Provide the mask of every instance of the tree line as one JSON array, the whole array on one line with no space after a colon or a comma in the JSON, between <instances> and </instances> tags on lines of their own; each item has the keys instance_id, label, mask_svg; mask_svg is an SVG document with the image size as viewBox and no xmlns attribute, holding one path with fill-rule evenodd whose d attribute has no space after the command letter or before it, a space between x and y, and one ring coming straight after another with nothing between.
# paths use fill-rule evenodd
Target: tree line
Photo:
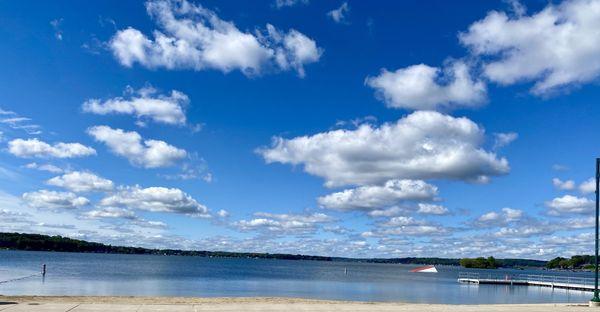
<instances>
[{"instance_id":1,"label":"tree line","mask_svg":"<svg viewBox=\"0 0 600 312\"><path fill-rule=\"evenodd\" d=\"M546 268L551 269L594 269L595 257L590 255L575 255L569 259L561 257L558 257L551 260L546 264Z\"/></svg>"},{"instance_id":2,"label":"tree line","mask_svg":"<svg viewBox=\"0 0 600 312\"><path fill-rule=\"evenodd\" d=\"M210 251L167 249L157 249L138 247L116 246L94 242L90 242L61 236L51 236L39 234L11 233L0 233L0 249L43 251L98 253L133 254L163 255L217 257L274 259L297 260L336 261L378 263L412 264L435 265L461 265L468 268L524 267L542 267L546 265L546 261L523 259L495 259L494 257L466 258L461 259L429 257L381 258L353 258L318 256L294 254L265 253Z\"/></svg>"},{"instance_id":3,"label":"tree line","mask_svg":"<svg viewBox=\"0 0 600 312\"><path fill-rule=\"evenodd\" d=\"M501 267L509 268L520 267L544 267L547 263L546 261L526 259L497 259L491 256L487 258L482 257L472 258L463 258L459 260L459 264L463 267L467 268L490 269L495 269Z\"/></svg>"}]
</instances>

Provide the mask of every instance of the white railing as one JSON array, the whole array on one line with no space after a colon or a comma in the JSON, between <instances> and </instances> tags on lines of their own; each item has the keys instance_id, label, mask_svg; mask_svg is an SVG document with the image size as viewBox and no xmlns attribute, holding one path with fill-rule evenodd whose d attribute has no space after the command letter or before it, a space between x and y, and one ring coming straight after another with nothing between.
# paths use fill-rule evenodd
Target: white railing
<instances>
[{"instance_id":1,"label":"white railing","mask_svg":"<svg viewBox=\"0 0 600 312\"><path fill-rule=\"evenodd\" d=\"M508 280L524 282L538 282L559 284L594 285L594 278L572 276L551 275L543 274L513 274L491 273L467 272L459 272L459 279L491 280Z\"/></svg>"}]
</instances>

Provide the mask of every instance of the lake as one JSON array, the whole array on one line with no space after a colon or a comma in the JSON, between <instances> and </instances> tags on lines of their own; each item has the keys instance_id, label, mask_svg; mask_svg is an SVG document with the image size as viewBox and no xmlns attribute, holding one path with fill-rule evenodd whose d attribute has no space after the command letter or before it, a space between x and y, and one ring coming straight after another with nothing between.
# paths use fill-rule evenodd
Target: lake
<instances>
[{"instance_id":1,"label":"lake","mask_svg":"<svg viewBox=\"0 0 600 312\"><path fill-rule=\"evenodd\" d=\"M516 274L549 274L592 277L592 273L554 272L545 272L537 270L466 270L458 267L438 266L439 273L409 273L414 265L251 259L140 255L96 254L18 251L0 251L0 281L38 273L43 263L47 265L46 278L34 277L0 284L0 295L99 295L228 297L250 297L257 296L364 301L401 301L419 303L471 304L486 303L514 303L587 302L592 296L591 292L520 286L469 285L457 283L458 274L465 271Z\"/></svg>"}]
</instances>

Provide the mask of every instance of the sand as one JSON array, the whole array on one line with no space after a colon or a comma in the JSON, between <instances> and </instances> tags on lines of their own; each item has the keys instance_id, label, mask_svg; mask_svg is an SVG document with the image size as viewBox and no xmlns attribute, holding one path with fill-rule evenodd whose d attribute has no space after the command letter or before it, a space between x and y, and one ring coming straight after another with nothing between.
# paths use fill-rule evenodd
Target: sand
<instances>
[{"instance_id":1,"label":"sand","mask_svg":"<svg viewBox=\"0 0 600 312\"><path fill-rule=\"evenodd\" d=\"M353 302L345 301L332 301L286 298L200 298L178 297L94 297L48 296L0 296L0 311L4 312L23 311L58 311L62 312L107 311L242 311L383 311L453 312L464 311L504 311L517 312L522 311L532 312L600 310L600 308L590 308L585 304L516 304L494 305L457 305L398 303Z\"/></svg>"}]
</instances>

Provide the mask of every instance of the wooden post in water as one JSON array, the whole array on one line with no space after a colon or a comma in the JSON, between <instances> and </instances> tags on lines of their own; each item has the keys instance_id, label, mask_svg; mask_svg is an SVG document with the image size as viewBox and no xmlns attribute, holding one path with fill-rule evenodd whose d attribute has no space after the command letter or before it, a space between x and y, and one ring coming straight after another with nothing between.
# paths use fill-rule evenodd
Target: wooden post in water
<instances>
[{"instance_id":1,"label":"wooden post in water","mask_svg":"<svg viewBox=\"0 0 600 312\"><path fill-rule=\"evenodd\" d=\"M46 274L46 264L43 264L42 267L42 271L41 273L44 278Z\"/></svg>"}]
</instances>

